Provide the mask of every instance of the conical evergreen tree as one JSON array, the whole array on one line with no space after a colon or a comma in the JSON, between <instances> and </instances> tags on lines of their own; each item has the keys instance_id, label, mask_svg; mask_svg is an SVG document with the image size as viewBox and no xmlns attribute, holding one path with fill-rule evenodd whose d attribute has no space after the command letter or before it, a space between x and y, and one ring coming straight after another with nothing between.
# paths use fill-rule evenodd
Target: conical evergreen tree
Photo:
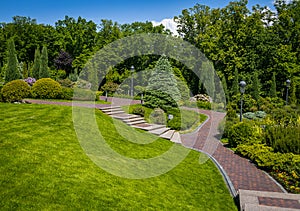
<instances>
[{"instance_id":1,"label":"conical evergreen tree","mask_svg":"<svg viewBox=\"0 0 300 211\"><path fill-rule=\"evenodd\" d=\"M260 95L260 83L258 78L258 74L256 71L253 75L252 84L252 97L258 102Z\"/></svg>"},{"instance_id":2,"label":"conical evergreen tree","mask_svg":"<svg viewBox=\"0 0 300 211\"><path fill-rule=\"evenodd\" d=\"M48 58L47 47L45 46L43 46L42 50L40 66L39 73L39 78L48 78L50 77L48 65Z\"/></svg>"},{"instance_id":3,"label":"conical evergreen tree","mask_svg":"<svg viewBox=\"0 0 300 211\"><path fill-rule=\"evenodd\" d=\"M166 57L167 56L162 56L158 61L153 71L150 76L147 88L148 89L150 90L161 91L170 95L172 99L176 101L176 102L180 100L181 95L179 90L177 86L177 81L172 69L171 65Z\"/></svg>"},{"instance_id":4,"label":"conical evergreen tree","mask_svg":"<svg viewBox=\"0 0 300 211\"><path fill-rule=\"evenodd\" d=\"M270 91L270 97L273 98L277 97L276 86L276 73L274 72L273 71L272 80Z\"/></svg>"},{"instance_id":5,"label":"conical evergreen tree","mask_svg":"<svg viewBox=\"0 0 300 211\"><path fill-rule=\"evenodd\" d=\"M5 74L5 81L6 83L11 81L14 80L19 79L21 78L21 74L18 69L19 65L16 53L15 46L13 39L9 39L11 40L8 40L8 52L7 57L8 55L7 62L7 66Z\"/></svg>"},{"instance_id":6,"label":"conical evergreen tree","mask_svg":"<svg viewBox=\"0 0 300 211\"><path fill-rule=\"evenodd\" d=\"M40 75L39 74L41 63L41 58L39 49L38 47L35 51L34 62L32 69L32 73L33 79L34 77L37 81L38 80Z\"/></svg>"},{"instance_id":7,"label":"conical evergreen tree","mask_svg":"<svg viewBox=\"0 0 300 211\"><path fill-rule=\"evenodd\" d=\"M222 80L223 81L221 81L225 95L227 103L230 101L228 100L230 100L228 91L227 84L225 77L223 75Z\"/></svg>"},{"instance_id":8,"label":"conical evergreen tree","mask_svg":"<svg viewBox=\"0 0 300 211\"><path fill-rule=\"evenodd\" d=\"M213 64L209 61L207 61L202 63L201 73L203 82L203 85L205 89L207 94L213 99L215 99L215 88L214 71Z\"/></svg>"},{"instance_id":9,"label":"conical evergreen tree","mask_svg":"<svg viewBox=\"0 0 300 211\"><path fill-rule=\"evenodd\" d=\"M238 71L235 67L234 76L234 80L232 86L232 90L231 88L232 92L232 95L235 95L239 94L239 82Z\"/></svg>"}]
</instances>

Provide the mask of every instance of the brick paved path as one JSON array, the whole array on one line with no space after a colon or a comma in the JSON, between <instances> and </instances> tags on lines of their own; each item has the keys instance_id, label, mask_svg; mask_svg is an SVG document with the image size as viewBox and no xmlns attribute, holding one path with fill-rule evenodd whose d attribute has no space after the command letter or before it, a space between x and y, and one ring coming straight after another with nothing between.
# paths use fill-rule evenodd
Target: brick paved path
<instances>
[{"instance_id":1,"label":"brick paved path","mask_svg":"<svg viewBox=\"0 0 300 211\"><path fill-rule=\"evenodd\" d=\"M183 145L197 149L205 152L212 156L221 166L224 170L230 179L236 191L240 189L261 191L276 192L284 192L280 186L275 182L264 172L257 168L251 163L247 160L233 153L230 149L226 148L219 142L218 137L219 132L217 130L219 122L224 118L225 114L217 112L211 111L202 110L198 110L198 112L206 114L209 118L207 122L195 133L184 135L183 134L182 139Z\"/></svg>"}]
</instances>

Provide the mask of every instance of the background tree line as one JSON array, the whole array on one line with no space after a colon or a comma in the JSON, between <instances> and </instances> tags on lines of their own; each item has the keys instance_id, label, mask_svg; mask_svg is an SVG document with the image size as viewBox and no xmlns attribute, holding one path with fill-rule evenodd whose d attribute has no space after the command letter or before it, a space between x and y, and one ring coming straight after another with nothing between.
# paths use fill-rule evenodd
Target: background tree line
<instances>
[{"instance_id":1,"label":"background tree line","mask_svg":"<svg viewBox=\"0 0 300 211\"><path fill-rule=\"evenodd\" d=\"M222 80L227 100L238 93L238 82L244 79L247 83L247 93L251 92L255 99L260 96L283 97L285 90L285 82L287 78L292 81L291 92L295 99L300 99L300 2L295 0L287 2L283 0L276 0L274 4L275 12L265 6L256 5L250 11L247 6L247 0L230 2L225 8L213 8L203 5L197 4L192 8L183 10L181 14L174 18L178 25L178 32L182 38L199 48L213 63L218 75ZM129 24L119 24L110 20L103 20L98 24L80 17L76 19L66 16L64 20L58 20L54 26L38 24L36 20L29 17L15 16L11 23L0 23L0 70L2 78L8 61L8 40L13 39L15 46L17 58L22 65L22 71L30 74L36 65L35 59L38 53L43 48L47 49L49 73L52 78L62 78L79 73L91 56L104 46L118 39L138 33L155 33L172 34L162 26L153 26L151 22L137 22ZM146 55L139 57L133 57L112 68L103 83L107 81L118 83L130 75L130 66L135 65L136 71L154 67L159 57L154 55ZM193 94L205 92L205 88L194 74L183 65L171 59L172 66L180 70Z\"/></svg>"}]
</instances>

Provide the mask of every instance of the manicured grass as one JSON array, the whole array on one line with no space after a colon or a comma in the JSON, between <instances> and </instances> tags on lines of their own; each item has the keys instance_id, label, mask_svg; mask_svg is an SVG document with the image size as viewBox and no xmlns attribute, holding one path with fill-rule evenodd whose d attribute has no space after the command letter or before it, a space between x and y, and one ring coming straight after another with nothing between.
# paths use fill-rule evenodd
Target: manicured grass
<instances>
[{"instance_id":1,"label":"manicured grass","mask_svg":"<svg viewBox=\"0 0 300 211\"><path fill-rule=\"evenodd\" d=\"M85 210L186 210L237 210L233 200L218 170L210 160L204 164L199 164L199 152L191 151L184 161L166 174L147 179L133 180L115 176L106 172L93 163L84 152L77 139L72 120L72 108L67 106L43 105L26 105L0 104L0 208L6 210L56 210L72 210L76 209ZM139 144L128 141L117 132L116 128L124 133L133 135L140 140L149 140L154 137L147 133L133 130L121 122L113 120L99 111L96 111L96 120L102 134L109 145L116 151L129 157L140 158L147 158L157 156L170 148L173 144L160 138L149 144Z\"/></svg>"},{"instance_id":2,"label":"manicured grass","mask_svg":"<svg viewBox=\"0 0 300 211\"><path fill-rule=\"evenodd\" d=\"M181 128L180 133L186 133L194 131L197 127L201 125L207 118L207 116L203 114L200 114L194 111L182 109L181 107L179 117L180 115L179 121L181 121ZM150 118L151 113L155 110L144 106L143 107L145 111L144 117L147 122L152 123L153 123ZM141 107L141 105L131 105L129 106L123 106L123 109L128 113L133 113L134 108L139 107ZM172 127L172 123L168 124L168 126ZM167 115L166 118L167 120Z\"/></svg>"}]
</instances>

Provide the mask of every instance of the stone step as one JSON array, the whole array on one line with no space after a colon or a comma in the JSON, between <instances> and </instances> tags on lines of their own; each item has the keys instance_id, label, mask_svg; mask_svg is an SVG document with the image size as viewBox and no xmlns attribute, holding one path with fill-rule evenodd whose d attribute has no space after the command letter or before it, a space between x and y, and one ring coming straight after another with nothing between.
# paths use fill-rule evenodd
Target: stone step
<instances>
[{"instance_id":1,"label":"stone step","mask_svg":"<svg viewBox=\"0 0 300 211\"><path fill-rule=\"evenodd\" d=\"M157 129L153 130L150 130L149 132L156 135L160 135L168 131L169 129L170 131L170 128L166 128L165 126L162 128Z\"/></svg>"},{"instance_id":2,"label":"stone step","mask_svg":"<svg viewBox=\"0 0 300 211\"><path fill-rule=\"evenodd\" d=\"M114 108L112 109L108 109L102 110L102 112L107 113L107 112L120 111L124 111L120 108Z\"/></svg>"},{"instance_id":3,"label":"stone step","mask_svg":"<svg viewBox=\"0 0 300 211\"><path fill-rule=\"evenodd\" d=\"M160 137L166 139L170 140L173 136L175 132L175 130L170 130L160 135Z\"/></svg>"},{"instance_id":4,"label":"stone step","mask_svg":"<svg viewBox=\"0 0 300 211\"><path fill-rule=\"evenodd\" d=\"M121 120L128 120L128 119L140 117L141 116L135 115L124 113L119 113L121 114L111 115L111 117Z\"/></svg>"},{"instance_id":5,"label":"stone step","mask_svg":"<svg viewBox=\"0 0 300 211\"><path fill-rule=\"evenodd\" d=\"M128 123L136 121L144 120L145 122L144 118L140 117L137 117L133 118L123 119L123 122Z\"/></svg>"},{"instance_id":6,"label":"stone step","mask_svg":"<svg viewBox=\"0 0 300 211\"><path fill-rule=\"evenodd\" d=\"M122 110L118 111L116 111L104 112L105 114L110 115L120 114L124 114L126 113Z\"/></svg>"},{"instance_id":7,"label":"stone step","mask_svg":"<svg viewBox=\"0 0 300 211\"><path fill-rule=\"evenodd\" d=\"M182 142L181 141L181 137L179 132L175 132L170 140L175 143L181 144Z\"/></svg>"},{"instance_id":8,"label":"stone step","mask_svg":"<svg viewBox=\"0 0 300 211\"><path fill-rule=\"evenodd\" d=\"M146 127L143 128L143 130L149 131L158 129L163 128L166 126L164 125L150 124L150 126Z\"/></svg>"},{"instance_id":9,"label":"stone step","mask_svg":"<svg viewBox=\"0 0 300 211\"><path fill-rule=\"evenodd\" d=\"M103 111L104 110L117 109L117 108L120 109L122 108L119 106L108 106L106 107L100 107L99 109Z\"/></svg>"},{"instance_id":10,"label":"stone step","mask_svg":"<svg viewBox=\"0 0 300 211\"><path fill-rule=\"evenodd\" d=\"M125 123L130 126L138 124L146 123L146 121L144 120L138 120L140 121L136 121Z\"/></svg>"}]
</instances>

